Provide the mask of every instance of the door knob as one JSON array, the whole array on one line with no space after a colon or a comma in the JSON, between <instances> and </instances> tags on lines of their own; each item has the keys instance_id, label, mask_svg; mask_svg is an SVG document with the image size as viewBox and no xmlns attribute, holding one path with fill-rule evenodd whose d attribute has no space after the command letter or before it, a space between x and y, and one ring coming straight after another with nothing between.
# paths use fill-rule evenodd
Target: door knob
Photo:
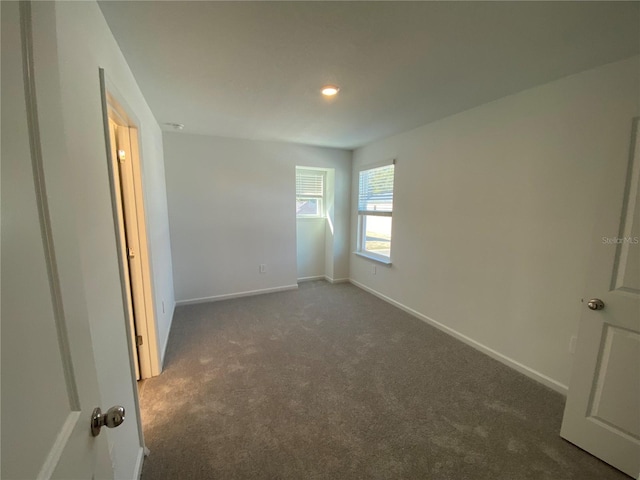
<instances>
[{"instance_id":1,"label":"door knob","mask_svg":"<svg viewBox=\"0 0 640 480\"><path fill-rule=\"evenodd\" d=\"M108 428L114 428L122 424L125 418L125 409L121 406L112 406L104 415L99 407L95 408L92 414L91 423L91 432L94 437L100 433L101 427L105 426Z\"/></svg>"},{"instance_id":2,"label":"door knob","mask_svg":"<svg viewBox=\"0 0 640 480\"><path fill-rule=\"evenodd\" d=\"M588 301L588 307L592 310L600 310L604 309L605 305L603 301L602 300L597 298L593 298Z\"/></svg>"}]
</instances>

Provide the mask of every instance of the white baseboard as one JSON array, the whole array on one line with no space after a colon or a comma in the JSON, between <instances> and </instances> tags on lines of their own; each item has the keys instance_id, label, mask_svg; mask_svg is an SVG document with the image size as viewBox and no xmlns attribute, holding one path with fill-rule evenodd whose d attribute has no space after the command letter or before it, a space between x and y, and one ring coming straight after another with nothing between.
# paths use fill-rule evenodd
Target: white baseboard
<instances>
[{"instance_id":1,"label":"white baseboard","mask_svg":"<svg viewBox=\"0 0 640 480\"><path fill-rule=\"evenodd\" d=\"M290 285L270 288L264 289L240 292L207 297L206 297L176 301L176 306L188 305L202 303L224 300L243 297L277 292L297 289L299 285L295 284L296 285Z\"/></svg>"},{"instance_id":2,"label":"white baseboard","mask_svg":"<svg viewBox=\"0 0 640 480\"><path fill-rule=\"evenodd\" d=\"M320 275L318 276L303 277L296 279L299 283L303 282L320 280L324 280L332 284L347 283L350 281L349 278L345 278L335 279L330 277L326 275Z\"/></svg>"},{"instance_id":3,"label":"white baseboard","mask_svg":"<svg viewBox=\"0 0 640 480\"><path fill-rule=\"evenodd\" d=\"M317 276L301 277L297 279L297 281L298 283L311 281L322 280L326 279L326 276L324 275L319 275Z\"/></svg>"},{"instance_id":4,"label":"white baseboard","mask_svg":"<svg viewBox=\"0 0 640 480\"><path fill-rule=\"evenodd\" d=\"M324 278L327 281L332 284L348 283L350 281L349 278L344 278L334 279L330 277L325 275Z\"/></svg>"},{"instance_id":5,"label":"white baseboard","mask_svg":"<svg viewBox=\"0 0 640 480\"><path fill-rule=\"evenodd\" d=\"M430 325L444 332L465 343L495 359L521 373L566 396L569 387L531 368L526 366L507 356L502 354L443 324L434 320L427 316L383 294L350 278L350 283L403 310Z\"/></svg>"},{"instance_id":6,"label":"white baseboard","mask_svg":"<svg viewBox=\"0 0 640 480\"><path fill-rule=\"evenodd\" d=\"M140 446L138 453L136 463L136 465L133 478L135 480L139 480L141 476L144 459L145 455L144 454L144 448Z\"/></svg>"},{"instance_id":7,"label":"white baseboard","mask_svg":"<svg viewBox=\"0 0 640 480\"><path fill-rule=\"evenodd\" d=\"M335 279L330 277L326 275L320 275L318 276L303 277L296 279L299 283L303 282L320 280L324 280L332 284L347 283L350 281L349 278L345 278Z\"/></svg>"}]
</instances>

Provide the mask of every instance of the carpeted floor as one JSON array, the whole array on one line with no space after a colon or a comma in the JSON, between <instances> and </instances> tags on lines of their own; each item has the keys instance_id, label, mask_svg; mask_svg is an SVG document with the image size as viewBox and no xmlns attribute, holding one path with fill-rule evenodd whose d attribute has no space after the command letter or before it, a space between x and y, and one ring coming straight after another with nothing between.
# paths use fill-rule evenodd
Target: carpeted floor
<instances>
[{"instance_id":1,"label":"carpeted floor","mask_svg":"<svg viewBox=\"0 0 640 480\"><path fill-rule=\"evenodd\" d=\"M565 398L558 394L350 284L303 283L298 290L178 308L175 314L163 374L141 384L141 407L146 442L151 451L143 469L143 480L181 479L400 479L509 480L526 479L629 480L626 476L558 437Z\"/></svg>"}]
</instances>

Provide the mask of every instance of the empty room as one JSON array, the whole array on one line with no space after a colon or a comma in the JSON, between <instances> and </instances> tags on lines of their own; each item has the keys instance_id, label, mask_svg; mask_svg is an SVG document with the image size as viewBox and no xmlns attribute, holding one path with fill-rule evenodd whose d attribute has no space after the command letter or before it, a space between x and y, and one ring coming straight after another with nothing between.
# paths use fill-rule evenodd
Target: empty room
<instances>
[{"instance_id":1,"label":"empty room","mask_svg":"<svg viewBox=\"0 0 640 480\"><path fill-rule=\"evenodd\" d=\"M238 1L1 1L1 158L2 256L1 427L2 479L444 479L640 480L640 2Z\"/></svg>"}]
</instances>

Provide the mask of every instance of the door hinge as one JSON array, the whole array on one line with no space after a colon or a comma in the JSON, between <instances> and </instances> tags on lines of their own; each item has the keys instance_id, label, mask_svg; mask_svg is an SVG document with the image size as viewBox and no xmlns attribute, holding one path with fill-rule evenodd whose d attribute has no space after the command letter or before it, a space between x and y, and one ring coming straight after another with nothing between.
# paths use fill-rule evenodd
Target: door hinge
<instances>
[{"instance_id":1,"label":"door hinge","mask_svg":"<svg viewBox=\"0 0 640 480\"><path fill-rule=\"evenodd\" d=\"M133 249L132 248L128 248L128 258L130 259L135 258L135 253Z\"/></svg>"},{"instance_id":2,"label":"door hinge","mask_svg":"<svg viewBox=\"0 0 640 480\"><path fill-rule=\"evenodd\" d=\"M118 158L121 163L125 161L126 159L126 152L123 150L118 150Z\"/></svg>"},{"instance_id":3,"label":"door hinge","mask_svg":"<svg viewBox=\"0 0 640 480\"><path fill-rule=\"evenodd\" d=\"M136 346L138 346L143 345L143 339L141 335L136 335Z\"/></svg>"}]
</instances>

